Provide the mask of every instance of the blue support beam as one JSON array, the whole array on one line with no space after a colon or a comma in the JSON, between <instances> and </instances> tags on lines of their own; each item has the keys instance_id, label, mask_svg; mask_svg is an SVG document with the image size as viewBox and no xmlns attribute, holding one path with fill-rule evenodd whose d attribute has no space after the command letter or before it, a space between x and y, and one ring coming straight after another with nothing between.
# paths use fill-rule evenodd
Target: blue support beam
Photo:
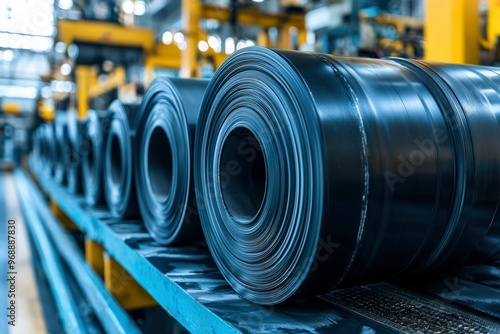
<instances>
[{"instance_id":1,"label":"blue support beam","mask_svg":"<svg viewBox=\"0 0 500 334\"><path fill-rule=\"evenodd\" d=\"M135 323L106 289L101 279L86 262L84 257L77 245L70 235L54 217L47 206L41 194L26 177L24 173L16 171L16 183L28 192L25 195L33 205L35 210L41 219L37 223L44 225L45 234L49 234L60 255L65 261L79 285L83 294L89 302L101 324L105 331L109 333L137 334L141 332Z\"/></svg>"},{"instance_id":2,"label":"blue support beam","mask_svg":"<svg viewBox=\"0 0 500 334\"><path fill-rule=\"evenodd\" d=\"M55 251L35 211L29 204L31 201L29 195L29 190L25 182L17 182L18 192L28 228L35 246L40 256L41 262L47 277L50 277L49 282L58 310L59 316L66 333L83 334L87 333L85 323L79 314L78 308L73 298L68 285L66 275Z\"/></svg>"}]
</instances>

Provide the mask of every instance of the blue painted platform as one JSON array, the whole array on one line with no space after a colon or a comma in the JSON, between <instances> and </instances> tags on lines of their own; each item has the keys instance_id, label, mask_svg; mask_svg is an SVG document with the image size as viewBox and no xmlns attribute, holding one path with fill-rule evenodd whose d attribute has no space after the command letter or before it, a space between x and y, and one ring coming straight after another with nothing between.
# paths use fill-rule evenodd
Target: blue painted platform
<instances>
[{"instance_id":1,"label":"blue painted platform","mask_svg":"<svg viewBox=\"0 0 500 334\"><path fill-rule=\"evenodd\" d=\"M430 314L436 314L442 320L458 326L460 321L476 324L477 328L494 333L500 332L500 320L487 314L470 313L438 296L434 297L385 283L343 290L309 299L272 307L262 307L246 301L234 292L221 275L204 243L180 247L167 247L157 244L149 235L140 221L120 221L112 219L107 210L88 207L82 197L70 195L65 189L40 175L36 175L40 186L47 195L54 200L87 237L100 243L112 257L124 267L139 284L166 310L189 331L196 333L359 333L365 334L405 332L417 323L426 325L426 320L432 327L434 319L425 319ZM398 317L405 312L419 308L426 311L419 315L417 311L405 321L400 321Z\"/></svg>"}]
</instances>

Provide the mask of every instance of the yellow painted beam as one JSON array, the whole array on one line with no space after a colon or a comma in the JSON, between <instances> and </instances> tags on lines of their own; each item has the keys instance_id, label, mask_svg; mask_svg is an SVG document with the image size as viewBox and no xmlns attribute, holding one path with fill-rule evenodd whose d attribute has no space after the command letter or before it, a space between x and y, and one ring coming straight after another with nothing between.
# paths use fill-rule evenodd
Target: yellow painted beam
<instances>
[{"instance_id":1,"label":"yellow painted beam","mask_svg":"<svg viewBox=\"0 0 500 334\"><path fill-rule=\"evenodd\" d=\"M120 86L126 84L126 76L125 69L121 66L116 68L113 72L109 74L105 80L101 82L98 81L93 84L91 82L88 92L88 98L92 99L102 95L112 90L116 89Z\"/></svg>"},{"instance_id":2,"label":"yellow painted beam","mask_svg":"<svg viewBox=\"0 0 500 334\"><path fill-rule=\"evenodd\" d=\"M182 52L181 67L180 75L183 77L199 77L200 75L198 67L198 45L200 34L199 22L202 17L201 15L202 5L200 1L196 0L182 0L182 18L184 35L187 46Z\"/></svg>"},{"instance_id":3,"label":"yellow painted beam","mask_svg":"<svg viewBox=\"0 0 500 334\"><path fill-rule=\"evenodd\" d=\"M122 266L107 254L105 252L104 257L104 281L106 287L125 310L130 310L148 307L157 306L157 302L146 292Z\"/></svg>"},{"instance_id":4,"label":"yellow painted beam","mask_svg":"<svg viewBox=\"0 0 500 334\"><path fill-rule=\"evenodd\" d=\"M77 102L78 104L78 116L81 120L85 120L89 107L89 94L90 82L91 70L89 66L78 65L75 70L76 76Z\"/></svg>"},{"instance_id":5,"label":"yellow painted beam","mask_svg":"<svg viewBox=\"0 0 500 334\"><path fill-rule=\"evenodd\" d=\"M425 25L424 29L425 45L425 60L453 63L479 64L479 43L480 39L479 14L479 6L477 0L443 0L439 1L425 1Z\"/></svg>"},{"instance_id":6,"label":"yellow painted beam","mask_svg":"<svg viewBox=\"0 0 500 334\"><path fill-rule=\"evenodd\" d=\"M89 239L86 236L85 241L85 254L86 260L89 264L100 277L104 279L104 248L98 243L94 241Z\"/></svg>"},{"instance_id":7,"label":"yellow painted beam","mask_svg":"<svg viewBox=\"0 0 500 334\"><path fill-rule=\"evenodd\" d=\"M238 24L259 26L265 28L278 27L286 25L295 27L300 30L305 30L305 18L304 14L298 13L287 14L283 13L275 14L263 12L255 8L240 8L238 11ZM216 6L208 4L202 4L201 11L201 18L213 19L226 22L229 22L231 18L231 11L229 8L225 7Z\"/></svg>"},{"instance_id":8,"label":"yellow painted beam","mask_svg":"<svg viewBox=\"0 0 500 334\"><path fill-rule=\"evenodd\" d=\"M68 231L72 231L75 232L79 231L78 227L74 224L72 220L60 209L56 202L52 199L50 199L50 208L53 214L61 223Z\"/></svg>"},{"instance_id":9,"label":"yellow painted beam","mask_svg":"<svg viewBox=\"0 0 500 334\"><path fill-rule=\"evenodd\" d=\"M110 45L128 47L139 47L148 52L152 51L154 44L154 33L152 30L133 27L126 27L111 23L92 21L84 21L58 20L58 40L63 42L67 45L77 42L81 42Z\"/></svg>"}]
</instances>

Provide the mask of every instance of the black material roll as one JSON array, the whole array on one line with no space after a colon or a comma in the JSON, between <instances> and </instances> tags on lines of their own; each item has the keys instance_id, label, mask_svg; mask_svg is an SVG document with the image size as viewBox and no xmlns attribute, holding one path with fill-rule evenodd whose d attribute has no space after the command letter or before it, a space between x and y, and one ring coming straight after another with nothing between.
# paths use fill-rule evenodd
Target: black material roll
<instances>
[{"instance_id":1,"label":"black material roll","mask_svg":"<svg viewBox=\"0 0 500 334\"><path fill-rule=\"evenodd\" d=\"M54 128L52 123L46 123L41 126L41 131L40 135L41 139L42 165L42 170L44 175L48 177L53 177L54 173L55 166L56 152L55 154L56 146L54 132Z\"/></svg>"},{"instance_id":2,"label":"black material roll","mask_svg":"<svg viewBox=\"0 0 500 334\"><path fill-rule=\"evenodd\" d=\"M109 131L105 147L104 170L104 191L107 203L110 210L113 215L118 218L128 218L137 217L139 214L133 169L133 163L136 159L135 139L135 125L137 117L138 105L133 105L123 104L116 99L108 108L109 124Z\"/></svg>"},{"instance_id":3,"label":"black material roll","mask_svg":"<svg viewBox=\"0 0 500 334\"><path fill-rule=\"evenodd\" d=\"M500 213L498 209L500 198L500 156L499 152L500 138L500 68L454 65L395 59L411 70L422 75L424 82L431 82L430 88L435 94L436 99L448 101L447 110L452 111L455 118L452 124L462 135L457 139L456 148L464 157L459 160L460 166L457 170L463 170L462 182L456 182L462 195L454 212L457 213L450 222L449 228L454 230L454 234L449 232L447 242L457 246L449 249L438 249L428 261L438 264L465 256L463 252L475 247L477 258L488 258L500 253ZM478 247L478 242L487 230L487 234Z\"/></svg>"},{"instance_id":4,"label":"black material roll","mask_svg":"<svg viewBox=\"0 0 500 334\"><path fill-rule=\"evenodd\" d=\"M88 110L86 124L82 134L83 146L87 148L87 152L83 155L82 164L82 186L86 201L90 206L105 204L105 197L103 191L103 179L104 175L103 171L104 149L108 127L106 112L102 111Z\"/></svg>"},{"instance_id":5,"label":"black material roll","mask_svg":"<svg viewBox=\"0 0 500 334\"><path fill-rule=\"evenodd\" d=\"M192 148L200 103L209 80L177 79L157 78L146 91L139 111L137 133L137 158L135 162L136 184L138 195L140 211L145 225L155 240L163 244L196 240L202 236L195 200L194 187L192 177Z\"/></svg>"},{"instance_id":6,"label":"black material roll","mask_svg":"<svg viewBox=\"0 0 500 334\"><path fill-rule=\"evenodd\" d=\"M69 156L68 167L66 171L67 177L68 190L74 194L82 192L82 162L83 158L88 152L88 142L82 141L82 134L84 130L85 123L77 118L76 114L71 111L68 115L68 134L69 138L68 143L68 150Z\"/></svg>"},{"instance_id":7,"label":"black material roll","mask_svg":"<svg viewBox=\"0 0 500 334\"><path fill-rule=\"evenodd\" d=\"M53 125L54 125L55 147L55 158L54 175L54 179L57 183L61 184L65 184L67 180L66 177L66 173L68 166L70 157L69 156L68 144L69 140L68 128L67 119L67 115L65 111L57 111L55 117Z\"/></svg>"},{"instance_id":8,"label":"black material roll","mask_svg":"<svg viewBox=\"0 0 500 334\"><path fill-rule=\"evenodd\" d=\"M292 298L314 295L331 289L441 269L464 261L478 246L493 225L498 226L493 207L498 205L500 185L498 157L493 151L500 146L499 127L493 116L500 105L500 95L493 83L484 82L489 98L470 100L457 85L472 75L466 67L459 67L449 80L450 87L412 65L390 61L350 58L258 48L247 48L232 55L219 69L209 85L201 108L194 157L196 190L203 230L214 259L228 281L243 297L260 304L276 304ZM470 107L476 116L459 111L459 104L478 103ZM490 79L498 75L498 70L484 69ZM467 118L475 118L473 126Z\"/></svg>"}]
</instances>

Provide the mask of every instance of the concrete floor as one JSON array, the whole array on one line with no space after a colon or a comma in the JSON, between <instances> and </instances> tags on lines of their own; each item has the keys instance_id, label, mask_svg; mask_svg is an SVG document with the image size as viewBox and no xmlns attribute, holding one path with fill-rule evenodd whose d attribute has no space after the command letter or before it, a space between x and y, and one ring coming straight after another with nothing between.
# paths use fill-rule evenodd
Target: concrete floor
<instances>
[{"instance_id":1,"label":"concrete floor","mask_svg":"<svg viewBox=\"0 0 500 334\"><path fill-rule=\"evenodd\" d=\"M6 231L6 225L8 220L15 220L16 232L15 236L16 240L16 299L16 327L7 325L7 333L18 334L30 333L43 334L47 333L47 330L39 297L39 290L33 267L32 251L29 240L27 228L20 207L13 174L11 173L0 172L1 179L0 186L0 201L5 209L4 215L0 224L2 231ZM4 273L7 267L6 262L7 249L0 251L0 262L3 267L0 272ZM3 305L7 299L7 295L6 286L0 286L0 289L5 289L5 291L1 291L0 299ZM0 332L4 332L5 328L3 324L0 324ZM2 315L0 322L5 322L6 317ZM5 239L5 234L1 236ZM2 242L1 245L7 245Z\"/></svg>"}]
</instances>

